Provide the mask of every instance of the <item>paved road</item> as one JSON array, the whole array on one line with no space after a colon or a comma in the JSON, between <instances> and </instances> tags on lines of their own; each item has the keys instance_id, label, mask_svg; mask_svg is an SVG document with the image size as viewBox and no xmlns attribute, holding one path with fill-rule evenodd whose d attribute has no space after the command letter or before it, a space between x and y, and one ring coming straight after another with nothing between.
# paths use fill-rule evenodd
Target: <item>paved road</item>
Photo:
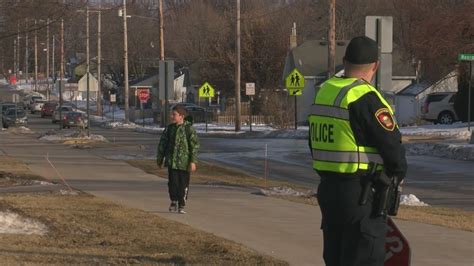
<instances>
[{"instance_id":1,"label":"paved road","mask_svg":"<svg viewBox=\"0 0 474 266\"><path fill-rule=\"evenodd\" d=\"M56 175L44 158L47 153L50 159L70 185L98 196L113 200L119 203L144 210L244 244L260 252L288 261L293 265L322 265L322 235L319 229L320 213L318 207L254 195L252 190L209 186L192 186L187 215L170 214L166 211L169 203L165 180L148 174L119 160L106 160L103 153L109 153L109 147L98 153L97 149L85 150L72 148L66 145L38 141L35 134L11 134L0 131L0 152L24 160L33 172L50 179ZM473 233L434 226L401 221L396 222L408 238L414 251L412 265L472 265L473 258L472 249ZM144 149L131 141L127 150L115 147L115 153L120 153L125 150L131 154ZM125 133L122 138L128 138Z\"/></svg>"},{"instance_id":2,"label":"paved road","mask_svg":"<svg viewBox=\"0 0 474 266\"><path fill-rule=\"evenodd\" d=\"M316 189L319 182L319 176L310 168L311 163L306 141L293 139L230 139L210 137L202 137L200 159L214 162L246 172L258 178L263 177L263 171L265 148L265 143L268 148L268 160L271 179L285 181L309 187ZM409 167L408 174L405 182L404 193L411 193L416 195L422 200L433 205L461 208L474 211L474 163L469 161L450 160L441 158L424 156L408 156ZM90 132L104 136L117 145L99 149L95 149L95 153L105 158L114 159L154 158L159 135L140 133L125 129L106 129L98 127L93 127ZM41 119L36 115L30 115L30 127L35 131L39 132L56 129L57 125L52 125L49 119Z\"/></svg>"}]
</instances>

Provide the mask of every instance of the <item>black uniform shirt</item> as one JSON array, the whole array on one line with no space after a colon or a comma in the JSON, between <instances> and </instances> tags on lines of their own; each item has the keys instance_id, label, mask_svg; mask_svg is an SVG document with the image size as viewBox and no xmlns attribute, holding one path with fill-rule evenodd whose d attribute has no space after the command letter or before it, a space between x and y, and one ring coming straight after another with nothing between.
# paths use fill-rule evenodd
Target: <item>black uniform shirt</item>
<instances>
[{"instance_id":1,"label":"black uniform shirt","mask_svg":"<svg viewBox=\"0 0 474 266\"><path fill-rule=\"evenodd\" d=\"M374 92L370 92L349 105L349 114L350 122L357 144L361 146L367 146L376 147L383 159L386 172L389 177L395 175L400 178L405 178L407 167L404 148L401 143L401 134L394 119L386 107Z\"/></svg>"}]
</instances>

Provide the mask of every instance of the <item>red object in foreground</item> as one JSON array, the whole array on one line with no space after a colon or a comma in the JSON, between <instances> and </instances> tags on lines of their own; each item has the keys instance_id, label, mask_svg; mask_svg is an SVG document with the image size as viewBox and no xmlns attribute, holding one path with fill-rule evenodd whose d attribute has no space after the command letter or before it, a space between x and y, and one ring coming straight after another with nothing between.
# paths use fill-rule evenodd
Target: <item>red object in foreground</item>
<instances>
[{"instance_id":1,"label":"red object in foreground","mask_svg":"<svg viewBox=\"0 0 474 266\"><path fill-rule=\"evenodd\" d=\"M16 76L11 76L10 79L10 84L12 85L16 85L17 81L17 80Z\"/></svg>"},{"instance_id":2,"label":"red object in foreground","mask_svg":"<svg viewBox=\"0 0 474 266\"><path fill-rule=\"evenodd\" d=\"M388 217L387 222L388 229L387 231L385 247L386 253L385 261L384 266L409 266L411 261L411 252L410 247L408 242L390 217Z\"/></svg>"}]
</instances>

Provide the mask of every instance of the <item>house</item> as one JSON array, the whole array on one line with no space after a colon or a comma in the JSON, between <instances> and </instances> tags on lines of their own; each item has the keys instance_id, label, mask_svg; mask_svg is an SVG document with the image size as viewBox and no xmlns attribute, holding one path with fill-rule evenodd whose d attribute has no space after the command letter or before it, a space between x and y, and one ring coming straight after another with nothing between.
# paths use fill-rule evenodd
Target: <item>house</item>
<instances>
[{"instance_id":1,"label":"house","mask_svg":"<svg viewBox=\"0 0 474 266\"><path fill-rule=\"evenodd\" d=\"M302 96L297 96L298 114L298 124L307 124L307 118L310 113L310 107L313 103L316 91L320 84L327 80L328 46L327 41L321 40L310 40L290 50L290 51L286 58L282 79L283 81L293 69L297 68L305 78L305 86ZM336 71L342 70L342 61L348 41L337 41L336 50Z\"/></svg>"},{"instance_id":2,"label":"house","mask_svg":"<svg viewBox=\"0 0 474 266\"><path fill-rule=\"evenodd\" d=\"M401 125L407 125L414 124L419 118L421 114L421 109L427 95L436 92L456 92L458 88L458 78L456 72L453 71L436 81L428 81L424 80L417 82L412 79L412 83L396 93L395 100L395 113L397 121Z\"/></svg>"},{"instance_id":3,"label":"house","mask_svg":"<svg viewBox=\"0 0 474 266\"><path fill-rule=\"evenodd\" d=\"M311 40L303 43L299 46L294 45L287 56L282 78L284 79L295 67L302 73L305 79L305 86L302 96L297 97L298 111L298 124L307 124L307 118L310 113L310 107L313 103L315 94L319 88L327 79L327 74L328 50L327 41L321 40ZM417 79L415 68L412 63L407 63L400 49L394 44L394 50L392 56L392 85L388 88L382 88L380 91L391 105L399 112L402 117L411 116L412 112L405 114L405 109L396 107L397 93L403 90L412 84L413 80ZM343 76L343 57L349 41L336 41L336 76Z\"/></svg>"},{"instance_id":4,"label":"house","mask_svg":"<svg viewBox=\"0 0 474 266\"><path fill-rule=\"evenodd\" d=\"M95 100L97 99L98 91L98 80L91 74L89 74L89 99L93 99ZM87 84L87 75L84 75L79 79L78 84L78 92L79 96L78 97L83 99L87 99L87 89L88 91Z\"/></svg>"},{"instance_id":5,"label":"house","mask_svg":"<svg viewBox=\"0 0 474 266\"><path fill-rule=\"evenodd\" d=\"M130 102L131 106L135 106L136 108L140 108L140 103L138 98L137 89L150 89L150 98L149 103L147 103L146 107L151 108L151 104L153 95L158 95L159 89L159 73L155 73L158 71L154 71L156 72L141 79L132 81L129 86L130 88ZM186 76L187 72L175 68L174 82L174 86L173 93L169 96L169 100L171 103L184 102L186 99L187 87L186 80Z\"/></svg>"}]
</instances>

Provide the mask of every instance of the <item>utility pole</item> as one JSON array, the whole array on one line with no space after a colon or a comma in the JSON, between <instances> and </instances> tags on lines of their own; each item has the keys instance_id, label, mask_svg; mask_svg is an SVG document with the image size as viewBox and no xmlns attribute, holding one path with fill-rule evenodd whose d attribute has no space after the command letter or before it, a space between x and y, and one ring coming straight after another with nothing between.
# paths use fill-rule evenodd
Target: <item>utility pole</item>
<instances>
[{"instance_id":1,"label":"utility pole","mask_svg":"<svg viewBox=\"0 0 474 266\"><path fill-rule=\"evenodd\" d=\"M62 90L62 84L64 76L64 20L62 17L61 21L60 30L60 74L59 87L58 92L59 90L59 103L60 129L64 128L63 127L62 111L61 111L63 103Z\"/></svg>"},{"instance_id":2,"label":"utility pole","mask_svg":"<svg viewBox=\"0 0 474 266\"><path fill-rule=\"evenodd\" d=\"M159 99L159 90L157 90L157 95L153 95L153 98L156 103L155 108L159 105L161 111L160 116L161 117L160 122L161 126L166 127L167 125L168 117L168 112L167 99ZM164 32L163 9L163 1L159 0L159 13L160 41L160 60L163 61L165 60L164 49ZM166 70L161 69L162 65L165 69L166 67L166 63L162 64L160 62L160 67L159 71L162 72L166 72ZM158 88L160 89L164 89L166 93L167 88L166 83L166 82L162 83L165 84L164 88ZM157 117L155 117L155 120L157 120ZM154 121L157 122L159 121Z\"/></svg>"},{"instance_id":3,"label":"utility pole","mask_svg":"<svg viewBox=\"0 0 474 266\"><path fill-rule=\"evenodd\" d=\"M20 24L18 21L17 28L17 40L16 45L17 43L16 59L17 65L16 72L17 80L18 78L20 66L20 33Z\"/></svg>"},{"instance_id":4,"label":"utility pole","mask_svg":"<svg viewBox=\"0 0 474 266\"><path fill-rule=\"evenodd\" d=\"M89 76L90 68L90 50L89 43L90 45L89 34L89 7L87 4L86 9L86 74L87 80L86 78L87 84L86 102L87 116L87 135L89 138L90 134L90 83L90 74Z\"/></svg>"},{"instance_id":5,"label":"utility pole","mask_svg":"<svg viewBox=\"0 0 474 266\"><path fill-rule=\"evenodd\" d=\"M164 52L164 30L163 11L163 0L159 0L159 4L160 24L160 60L164 60L165 59Z\"/></svg>"},{"instance_id":6,"label":"utility pole","mask_svg":"<svg viewBox=\"0 0 474 266\"><path fill-rule=\"evenodd\" d=\"M47 87L47 99L50 100L50 84L49 80L50 74L50 57L49 44L50 40L49 36L50 34L49 25L50 21L48 17L47 22L47 33L46 40L47 38L46 45L46 58L47 56L46 65L46 69Z\"/></svg>"},{"instance_id":7,"label":"utility pole","mask_svg":"<svg viewBox=\"0 0 474 266\"><path fill-rule=\"evenodd\" d=\"M14 59L13 70L12 74L16 76L15 77L17 76L17 68L18 70L17 63L17 40L15 37L14 42L14 48L13 46L14 50L13 52L14 54Z\"/></svg>"},{"instance_id":8,"label":"utility pole","mask_svg":"<svg viewBox=\"0 0 474 266\"><path fill-rule=\"evenodd\" d=\"M97 74L98 84L97 103L97 115L102 115L103 111L102 110L102 101L101 80L101 0L99 4L98 17L98 26L97 39L98 37L97 46Z\"/></svg>"},{"instance_id":9,"label":"utility pole","mask_svg":"<svg viewBox=\"0 0 474 266\"><path fill-rule=\"evenodd\" d=\"M329 21L328 42L328 78L331 78L335 73L335 54L336 46L335 25L335 12L336 0L329 0Z\"/></svg>"},{"instance_id":10,"label":"utility pole","mask_svg":"<svg viewBox=\"0 0 474 266\"><path fill-rule=\"evenodd\" d=\"M28 43L28 19L26 22L25 39L25 75L26 81L28 84L29 76L29 72L28 74L29 68L29 63L28 56L29 58Z\"/></svg>"},{"instance_id":11,"label":"utility pole","mask_svg":"<svg viewBox=\"0 0 474 266\"><path fill-rule=\"evenodd\" d=\"M53 33L52 38L52 73L53 85L53 89L54 87L56 78L55 78L57 73L55 67L55 36Z\"/></svg>"},{"instance_id":12,"label":"utility pole","mask_svg":"<svg viewBox=\"0 0 474 266\"><path fill-rule=\"evenodd\" d=\"M127 19L126 4L126 0L123 0L123 17L124 39L124 87L125 93L124 91L125 109L125 122L128 123L129 121L129 91L128 70L128 46L127 25Z\"/></svg>"},{"instance_id":13,"label":"utility pole","mask_svg":"<svg viewBox=\"0 0 474 266\"><path fill-rule=\"evenodd\" d=\"M235 98L236 96L235 105L236 105L235 130L237 132L241 130L241 106L240 93L241 71L241 57L240 34L240 0L236 0L236 53L235 88Z\"/></svg>"},{"instance_id":14,"label":"utility pole","mask_svg":"<svg viewBox=\"0 0 474 266\"><path fill-rule=\"evenodd\" d=\"M35 28L34 45L35 68L34 71L34 91L37 91L38 87L38 59L37 34L37 20L35 20Z\"/></svg>"}]
</instances>

